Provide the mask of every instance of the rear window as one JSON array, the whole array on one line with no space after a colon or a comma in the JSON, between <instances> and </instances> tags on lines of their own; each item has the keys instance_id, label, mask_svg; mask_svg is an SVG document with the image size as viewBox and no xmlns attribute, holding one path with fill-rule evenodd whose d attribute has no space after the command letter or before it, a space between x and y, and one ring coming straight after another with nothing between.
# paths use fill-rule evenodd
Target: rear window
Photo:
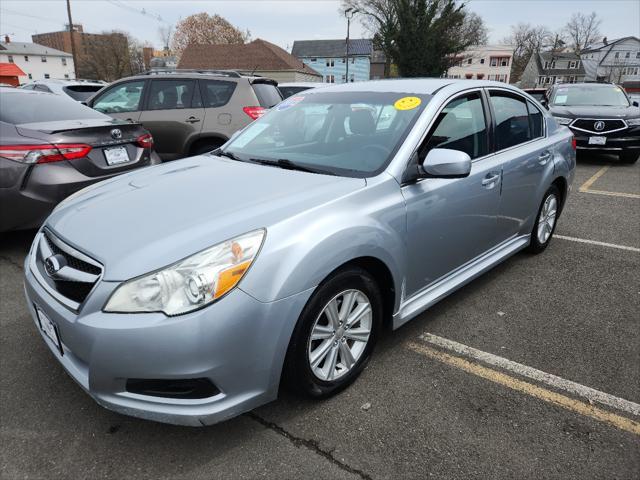
<instances>
[{"instance_id":1,"label":"rear window","mask_svg":"<svg viewBox=\"0 0 640 480\"><path fill-rule=\"evenodd\" d=\"M289 86L283 87L279 86L278 88L285 99L293 95L309 89L310 89L310 87L302 86Z\"/></svg>"},{"instance_id":2,"label":"rear window","mask_svg":"<svg viewBox=\"0 0 640 480\"><path fill-rule=\"evenodd\" d=\"M263 83L253 83L252 86L257 98L260 105L265 108L271 108L277 104L283 99L277 87L271 84Z\"/></svg>"},{"instance_id":3,"label":"rear window","mask_svg":"<svg viewBox=\"0 0 640 480\"><path fill-rule=\"evenodd\" d=\"M228 103L235 89L237 84L233 82L213 80L200 80L201 88L203 92L204 104L206 108L211 108L222 107Z\"/></svg>"},{"instance_id":4,"label":"rear window","mask_svg":"<svg viewBox=\"0 0 640 480\"><path fill-rule=\"evenodd\" d=\"M36 94L25 92L15 92L7 93L0 91L0 102L2 106L0 110L0 121L16 125L29 123L70 120L93 119L108 119L108 117L96 111L77 102L71 101L67 97L51 94Z\"/></svg>"},{"instance_id":5,"label":"rear window","mask_svg":"<svg viewBox=\"0 0 640 480\"><path fill-rule=\"evenodd\" d=\"M102 86L80 85L70 86L63 87L63 91L72 98L77 101L85 101L95 93L103 88Z\"/></svg>"}]
</instances>

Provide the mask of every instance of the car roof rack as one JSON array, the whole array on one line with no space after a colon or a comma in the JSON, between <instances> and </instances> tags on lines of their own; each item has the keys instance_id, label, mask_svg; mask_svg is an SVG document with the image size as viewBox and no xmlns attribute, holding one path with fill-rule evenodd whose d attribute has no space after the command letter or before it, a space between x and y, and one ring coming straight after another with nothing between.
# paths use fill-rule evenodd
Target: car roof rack
<instances>
[{"instance_id":1,"label":"car roof rack","mask_svg":"<svg viewBox=\"0 0 640 480\"><path fill-rule=\"evenodd\" d=\"M178 74L189 73L206 74L239 78L243 76L236 71L232 70L224 70L202 69L163 69L154 69L143 72L139 75L171 74Z\"/></svg>"}]
</instances>

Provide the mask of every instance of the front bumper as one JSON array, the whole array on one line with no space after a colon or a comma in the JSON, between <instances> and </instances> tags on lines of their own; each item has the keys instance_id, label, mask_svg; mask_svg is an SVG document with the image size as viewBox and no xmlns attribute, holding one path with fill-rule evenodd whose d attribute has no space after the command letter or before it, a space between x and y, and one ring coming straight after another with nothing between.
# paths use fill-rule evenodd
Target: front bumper
<instances>
[{"instance_id":1,"label":"front bumper","mask_svg":"<svg viewBox=\"0 0 640 480\"><path fill-rule=\"evenodd\" d=\"M101 281L87 299L79 314L70 311L47 293L32 274L27 261L25 265L25 290L29 310L40 333L54 355L74 380L102 406L123 414L166 423L195 426L217 423L254 408L276 398L284 359L290 337L298 317L310 295L310 290L270 303L262 303L237 288L220 301L204 309L177 317L167 317L161 313L139 314L113 314L100 311L105 301L118 284ZM220 392L213 396L202 399L165 398L131 393L126 390L126 379L178 379L209 378ZM40 330L35 305L57 325L64 355Z\"/></svg>"},{"instance_id":2,"label":"front bumper","mask_svg":"<svg viewBox=\"0 0 640 480\"><path fill-rule=\"evenodd\" d=\"M607 152L640 151L640 126L635 128L609 134L595 135L597 134L590 135L586 133L572 129L576 140L577 149L584 150L589 150ZM589 144L590 137L606 137L606 141L605 145L597 145Z\"/></svg>"}]
</instances>

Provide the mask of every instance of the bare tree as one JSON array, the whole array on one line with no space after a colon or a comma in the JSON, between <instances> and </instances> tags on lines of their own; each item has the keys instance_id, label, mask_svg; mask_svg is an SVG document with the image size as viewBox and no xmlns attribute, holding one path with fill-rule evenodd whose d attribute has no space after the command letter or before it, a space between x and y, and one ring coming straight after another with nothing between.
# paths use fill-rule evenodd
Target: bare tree
<instances>
[{"instance_id":1,"label":"bare tree","mask_svg":"<svg viewBox=\"0 0 640 480\"><path fill-rule=\"evenodd\" d=\"M101 36L90 38L85 41L86 52L80 56L79 73L81 78L112 81L132 74L132 68L131 53L129 47L129 34L117 31L110 31L108 32L103 32Z\"/></svg>"},{"instance_id":2,"label":"bare tree","mask_svg":"<svg viewBox=\"0 0 640 480\"><path fill-rule=\"evenodd\" d=\"M244 43L250 39L250 33L248 30L243 32L235 27L224 18L216 14L211 16L204 12L192 15L182 20L177 23L171 44L172 50L175 55L179 57L185 48L190 44L240 44Z\"/></svg>"},{"instance_id":3,"label":"bare tree","mask_svg":"<svg viewBox=\"0 0 640 480\"><path fill-rule=\"evenodd\" d=\"M513 46L514 50L513 63L511 75L514 82L519 80L532 54L540 52L540 51L555 46L560 47L560 40L558 35L554 36L545 26L533 26L527 23L520 23L511 27L512 32L509 36L503 39L503 43Z\"/></svg>"},{"instance_id":4,"label":"bare tree","mask_svg":"<svg viewBox=\"0 0 640 480\"><path fill-rule=\"evenodd\" d=\"M564 30L571 44L572 50L577 54L597 41L601 36L599 29L601 21L593 11L589 16L579 12L573 14L567 24L565 25Z\"/></svg>"},{"instance_id":5,"label":"bare tree","mask_svg":"<svg viewBox=\"0 0 640 480\"><path fill-rule=\"evenodd\" d=\"M162 43L162 47L165 51L169 50L169 47L171 43L171 39L173 34L173 26L169 24L161 25L158 29L158 35Z\"/></svg>"}]
</instances>

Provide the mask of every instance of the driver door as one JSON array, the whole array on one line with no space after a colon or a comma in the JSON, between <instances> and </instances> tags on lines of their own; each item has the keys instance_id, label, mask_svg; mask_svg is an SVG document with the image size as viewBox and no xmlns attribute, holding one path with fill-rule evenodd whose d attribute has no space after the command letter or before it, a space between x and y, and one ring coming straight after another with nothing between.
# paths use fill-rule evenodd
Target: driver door
<instances>
[{"instance_id":1,"label":"driver door","mask_svg":"<svg viewBox=\"0 0 640 480\"><path fill-rule=\"evenodd\" d=\"M407 210L407 245L409 261L407 267L406 294L408 298L490 249L496 242L497 217L500 200L501 176L501 164L489 154L488 139L489 116L481 92L477 90L457 96L447 102L418 151L421 162L432 148L443 148L462 151L468 154L473 161L470 176L463 178L424 178L401 187Z\"/></svg>"}]
</instances>

